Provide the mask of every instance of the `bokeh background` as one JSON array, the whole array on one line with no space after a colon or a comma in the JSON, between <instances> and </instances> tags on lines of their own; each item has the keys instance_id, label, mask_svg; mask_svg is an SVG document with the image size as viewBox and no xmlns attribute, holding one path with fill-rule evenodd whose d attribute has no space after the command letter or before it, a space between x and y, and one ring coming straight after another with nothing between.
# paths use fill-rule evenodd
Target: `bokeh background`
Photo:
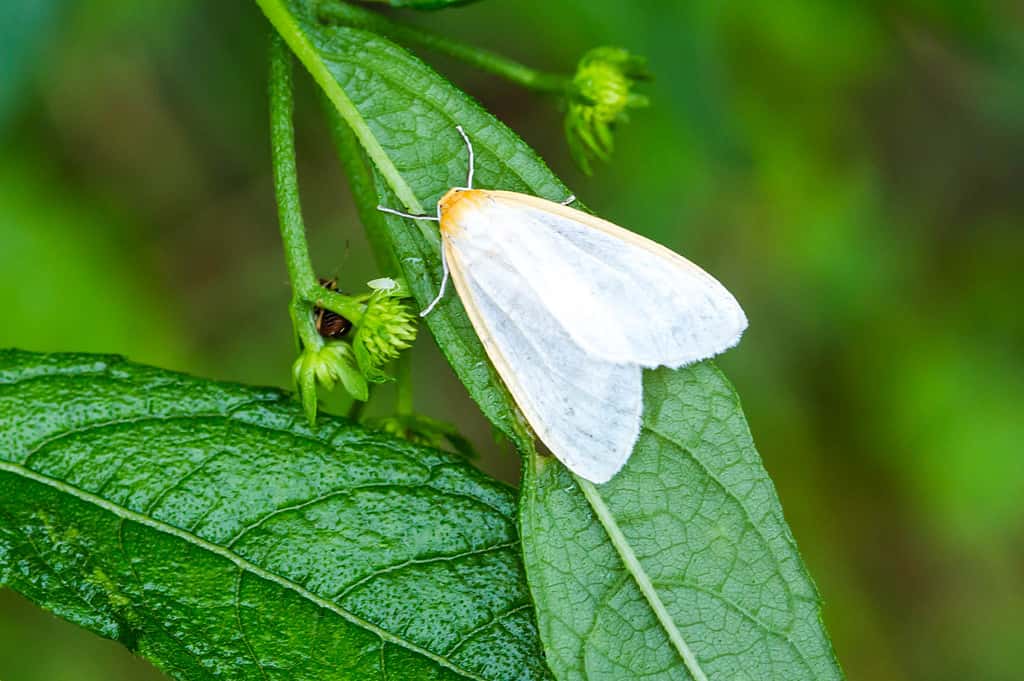
<instances>
[{"instance_id":1,"label":"bokeh background","mask_svg":"<svg viewBox=\"0 0 1024 681\"><path fill-rule=\"evenodd\" d=\"M571 165L554 102L436 55L420 53L530 142L595 211L687 254L726 282L746 307L752 325L740 346L719 362L734 382L807 564L825 598L825 620L851 681L1019 680L1024 652L1024 4L962 0L821 1L484 0L454 11L396 16L552 71L572 71L581 53L598 44L620 44L648 57L657 79L643 90L654 103L620 131L615 159L588 179ZM271 193L264 77L267 26L252 2L5 0L0 5L0 346L123 353L132 359L220 379L287 386L293 350L285 301L289 295ZM0 592L0 678L4 681L111 681L161 678L146 663L6 592ZM317 267L353 289L380 273L373 266L308 83L301 84L299 108L300 174ZM418 406L429 415L457 423L482 451L481 467L514 484L518 466L513 454L499 445L427 337L413 354ZM371 410L388 412L387 393Z\"/></svg>"}]
</instances>

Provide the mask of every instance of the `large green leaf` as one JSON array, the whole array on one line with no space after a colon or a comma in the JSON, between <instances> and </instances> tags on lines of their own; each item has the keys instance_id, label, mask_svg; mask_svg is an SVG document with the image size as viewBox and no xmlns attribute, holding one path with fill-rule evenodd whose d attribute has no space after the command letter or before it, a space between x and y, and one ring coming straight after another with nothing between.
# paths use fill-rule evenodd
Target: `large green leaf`
<instances>
[{"instance_id":1,"label":"large green leaf","mask_svg":"<svg viewBox=\"0 0 1024 681\"><path fill-rule=\"evenodd\" d=\"M645 378L646 431L629 465L608 485L598 488L573 478L553 459L540 457L523 435L512 403L493 372L456 296L449 296L428 319L433 334L461 379L495 425L512 436L528 461L520 509L527 571L552 672L560 679L778 679L787 681L842 678L820 619L817 595L797 553L771 483L750 440L739 405L730 387L710 364L677 371L648 372ZM328 25L301 1L260 0L265 10L356 135L375 169L380 200L415 212L430 211L447 188L464 183L466 155L454 125L462 124L476 144L478 186L517 190L558 200L569 193L533 152L511 131L417 59L384 38L352 27ZM421 304L433 297L439 281L436 225L388 219L386 233Z\"/></svg>"},{"instance_id":2,"label":"large green leaf","mask_svg":"<svg viewBox=\"0 0 1024 681\"><path fill-rule=\"evenodd\" d=\"M708 362L684 369L650 371L645 374L645 413L641 437L625 469L610 482L597 487L575 479L550 459L534 458L526 476L521 503L522 533L529 574L551 666L561 679L607 681L629 678L666 681L683 678L741 681L805 681L843 678L820 620L820 598L805 571L772 484L755 449L735 392L721 373Z\"/></svg>"},{"instance_id":3,"label":"large green leaf","mask_svg":"<svg viewBox=\"0 0 1024 681\"><path fill-rule=\"evenodd\" d=\"M397 441L338 420L323 420L311 431L298 405L279 392L213 383L96 355L47 355L0 351L0 581L63 617L123 643L179 679L431 679L522 680L547 678L519 559L513 492L446 454Z\"/></svg>"}]
</instances>

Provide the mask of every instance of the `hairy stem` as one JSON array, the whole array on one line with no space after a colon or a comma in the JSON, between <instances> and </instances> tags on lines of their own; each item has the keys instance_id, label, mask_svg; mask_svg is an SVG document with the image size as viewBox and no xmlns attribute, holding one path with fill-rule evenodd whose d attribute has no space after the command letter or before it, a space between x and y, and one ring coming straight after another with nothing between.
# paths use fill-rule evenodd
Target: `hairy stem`
<instances>
[{"instance_id":1,"label":"hairy stem","mask_svg":"<svg viewBox=\"0 0 1024 681\"><path fill-rule=\"evenodd\" d=\"M328 69L282 0L255 0L273 26L303 64L356 136L369 158L399 199L411 213L424 213L423 206L352 102ZM436 226L427 221L415 221L426 238L436 246L439 242Z\"/></svg>"},{"instance_id":2,"label":"hairy stem","mask_svg":"<svg viewBox=\"0 0 1024 681\"><path fill-rule=\"evenodd\" d=\"M323 340L317 331L313 320L312 307L304 295L314 287L319 288L308 250L300 203L294 142L292 72L291 54L283 40L276 35L271 38L269 75L271 144L275 191L279 214L279 223L293 295L290 305L290 312L295 330L304 347L317 349L323 346Z\"/></svg>"},{"instance_id":3,"label":"hairy stem","mask_svg":"<svg viewBox=\"0 0 1024 681\"><path fill-rule=\"evenodd\" d=\"M371 31L405 44L419 46L454 58L499 76L531 90L560 93L568 91L572 78L559 74L545 73L530 68L489 51L452 40L445 36L425 31L421 28L406 26L392 21L380 15L343 2L323 2L318 9L321 20Z\"/></svg>"},{"instance_id":4,"label":"hairy stem","mask_svg":"<svg viewBox=\"0 0 1024 681\"><path fill-rule=\"evenodd\" d=\"M315 289L308 293L305 297L317 307L332 311L346 318L354 324L358 324L362 319L364 313L365 305L353 297L331 291L317 284Z\"/></svg>"}]
</instances>

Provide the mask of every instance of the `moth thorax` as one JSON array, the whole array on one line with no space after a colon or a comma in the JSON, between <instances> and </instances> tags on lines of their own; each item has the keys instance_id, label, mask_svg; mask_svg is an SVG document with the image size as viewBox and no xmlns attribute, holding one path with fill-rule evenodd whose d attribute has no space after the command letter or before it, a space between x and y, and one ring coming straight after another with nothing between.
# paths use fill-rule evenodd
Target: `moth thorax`
<instances>
[{"instance_id":1,"label":"moth thorax","mask_svg":"<svg viewBox=\"0 0 1024 681\"><path fill-rule=\"evenodd\" d=\"M458 232L466 217L466 212L479 208L485 200L485 192L480 190L452 188L439 200L440 228L443 234L452 234Z\"/></svg>"}]
</instances>

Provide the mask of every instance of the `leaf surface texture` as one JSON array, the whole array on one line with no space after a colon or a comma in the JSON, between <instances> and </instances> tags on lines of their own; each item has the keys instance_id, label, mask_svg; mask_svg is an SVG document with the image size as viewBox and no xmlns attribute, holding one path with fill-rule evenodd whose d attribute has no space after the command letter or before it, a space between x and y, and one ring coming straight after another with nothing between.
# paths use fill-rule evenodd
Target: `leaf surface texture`
<instances>
[{"instance_id":1,"label":"leaf surface texture","mask_svg":"<svg viewBox=\"0 0 1024 681\"><path fill-rule=\"evenodd\" d=\"M7 350L0 353L0 581L69 620L126 645L178 679L547 679L519 557L513 492L445 453L418 447L336 420L323 420L310 431L296 403L279 392L209 382L97 355L38 355Z\"/></svg>"}]
</instances>

